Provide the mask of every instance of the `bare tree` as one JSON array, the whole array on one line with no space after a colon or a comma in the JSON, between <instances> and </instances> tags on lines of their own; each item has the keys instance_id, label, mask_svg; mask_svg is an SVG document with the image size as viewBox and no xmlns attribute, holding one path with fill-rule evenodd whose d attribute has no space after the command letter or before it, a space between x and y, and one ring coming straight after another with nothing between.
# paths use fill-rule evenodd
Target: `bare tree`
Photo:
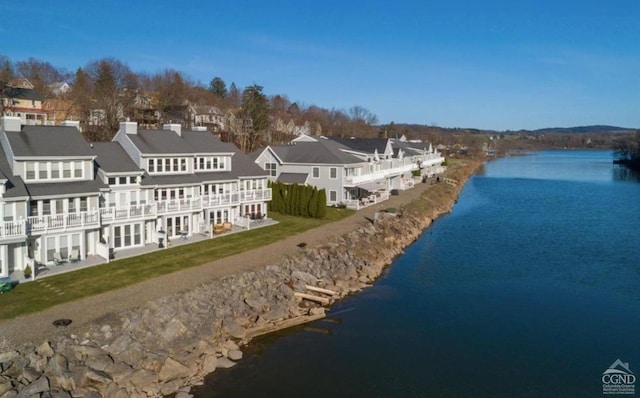
<instances>
[{"instance_id":1,"label":"bare tree","mask_svg":"<svg viewBox=\"0 0 640 398\"><path fill-rule=\"evenodd\" d=\"M70 77L69 73L61 69L55 67L48 62L38 60L34 58L30 58L25 61L16 62L16 68L19 75L29 80L37 91L46 98L52 97L52 91L50 86L54 83L64 81Z\"/></svg>"}]
</instances>

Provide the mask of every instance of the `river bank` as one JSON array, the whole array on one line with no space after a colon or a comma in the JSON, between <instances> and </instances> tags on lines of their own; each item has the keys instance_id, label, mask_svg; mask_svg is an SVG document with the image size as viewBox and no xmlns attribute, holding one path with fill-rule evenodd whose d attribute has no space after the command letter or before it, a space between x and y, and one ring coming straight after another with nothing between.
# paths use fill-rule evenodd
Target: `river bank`
<instances>
[{"instance_id":1,"label":"river bank","mask_svg":"<svg viewBox=\"0 0 640 398\"><path fill-rule=\"evenodd\" d=\"M324 310L318 303L325 305L360 290L374 281L386 266L422 233L439 215L450 211L464 183L479 163L467 162L449 170L447 176L459 182L456 186L442 183L428 187L417 197L397 208L396 213L381 213L375 222L360 223L356 228L317 243L311 242L296 248L296 252L258 269L228 275L218 280L201 284L195 288L149 301L143 306L112 313L67 333L54 334L39 344L25 343L17 349L0 353L0 397L44 395L59 397L79 396L136 397L169 395L188 396L189 386L200 383L206 375L218 368L231 366L243 356L240 347L256 335L324 316Z\"/></svg>"}]
</instances>

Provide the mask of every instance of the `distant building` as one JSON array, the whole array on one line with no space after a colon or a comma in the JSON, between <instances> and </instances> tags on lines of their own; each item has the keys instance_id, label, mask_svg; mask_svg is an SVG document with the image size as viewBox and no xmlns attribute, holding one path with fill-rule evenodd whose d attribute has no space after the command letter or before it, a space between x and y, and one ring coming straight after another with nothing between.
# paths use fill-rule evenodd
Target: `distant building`
<instances>
[{"instance_id":1,"label":"distant building","mask_svg":"<svg viewBox=\"0 0 640 398\"><path fill-rule=\"evenodd\" d=\"M43 108L43 104L44 98L33 86L27 79L18 79L4 86L0 91L0 104L1 116L12 116L19 117L24 125L44 125L47 121L47 113Z\"/></svg>"}]
</instances>

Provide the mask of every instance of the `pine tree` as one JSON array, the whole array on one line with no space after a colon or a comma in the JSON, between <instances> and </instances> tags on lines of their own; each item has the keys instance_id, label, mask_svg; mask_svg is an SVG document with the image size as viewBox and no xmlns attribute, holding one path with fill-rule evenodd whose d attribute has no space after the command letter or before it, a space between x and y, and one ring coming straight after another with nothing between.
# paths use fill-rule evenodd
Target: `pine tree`
<instances>
[{"instance_id":1,"label":"pine tree","mask_svg":"<svg viewBox=\"0 0 640 398\"><path fill-rule=\"evenodd\" d=\"M322 189L318 191L317 209L317 218L324 219L326 216L326 193L325 189Z\"/></svg>"}]
</instances>

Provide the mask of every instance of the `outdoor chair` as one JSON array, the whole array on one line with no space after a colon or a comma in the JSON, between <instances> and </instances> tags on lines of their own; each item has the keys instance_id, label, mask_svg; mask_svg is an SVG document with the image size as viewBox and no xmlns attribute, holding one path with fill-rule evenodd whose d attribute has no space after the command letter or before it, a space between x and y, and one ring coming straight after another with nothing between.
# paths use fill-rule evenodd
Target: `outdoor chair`
<instances>
[{"instance_id":1,"label":"outdoor chair","mask_svg":"<svg viewBox=\"0 0 640 398\"><path fill-rule=\"evenodd\" d=\"M61 253L59 252L54 252L53 256L53 260L56 265L61 265L67 262L67 260L62 258Z\"/></svg>"},{"instance_id":2,"label":"outdoor chair","mask_svg":"<svg viewBox=\"0 0 640 398\"><path fill-rule=\"evenodd\" d=\"M69 255L69 261L72 262L76 262L80 261L80 255L79 250L71 250L70 254Z\"/></svg>"}]
</instances>

